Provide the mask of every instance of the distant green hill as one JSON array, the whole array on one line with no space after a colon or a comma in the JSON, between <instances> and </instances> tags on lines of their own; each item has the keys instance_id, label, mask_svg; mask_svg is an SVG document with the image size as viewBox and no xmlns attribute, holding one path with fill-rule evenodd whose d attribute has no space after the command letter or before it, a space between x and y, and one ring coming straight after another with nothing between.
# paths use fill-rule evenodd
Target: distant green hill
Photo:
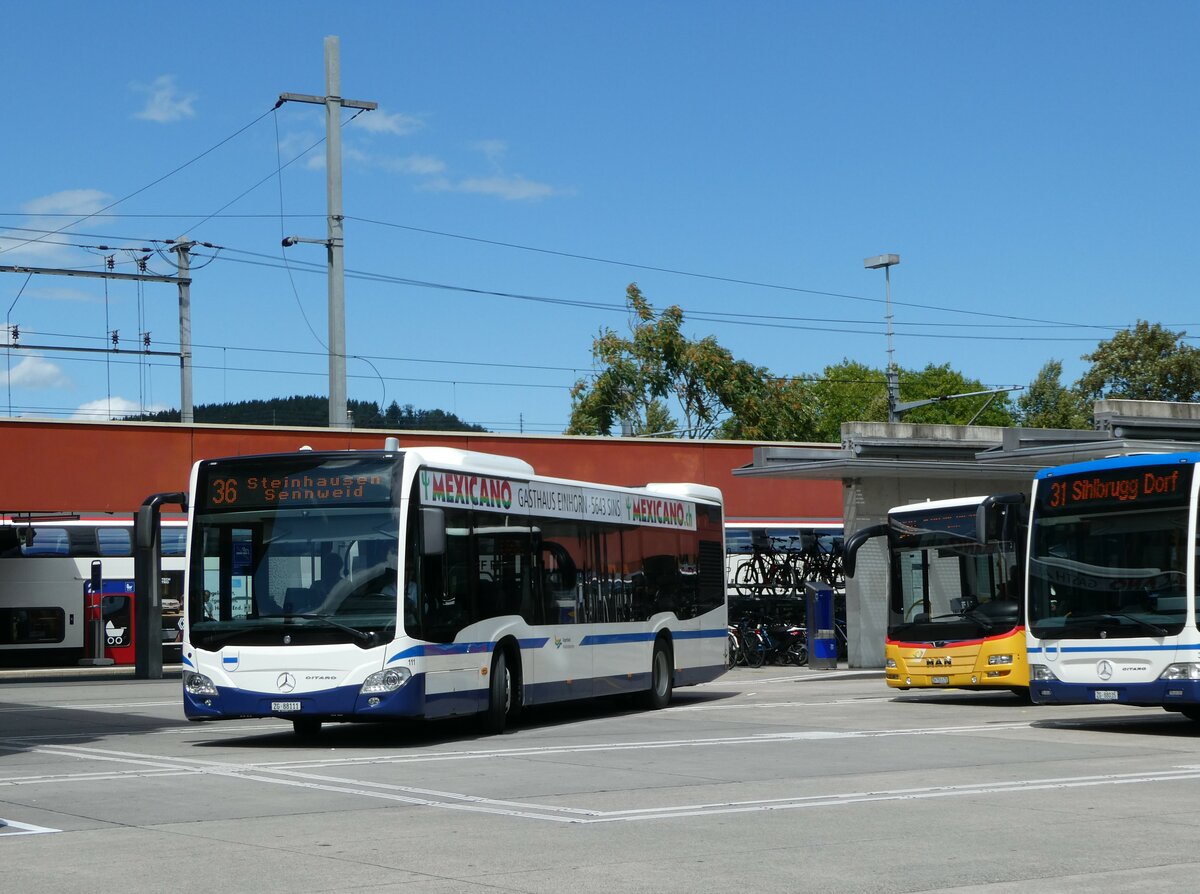
<instances>
[{"instance_id":1,"label":"distant green hill","mask_svg":"<svg viewBox=\"0 0 1200 894\"><path fill-rule=\"evenodd\" d=\"M196 405L193 410L194 422L210 424L263 425L310 427L324 427L328 425L328 398L321 396L293 396L266 400L251 400L229 403ZM349 400L347 405L354 428L442 431L487 432L486 428L464 422L455 415L441 410L419 410L410 405L400 406L394 401L382 412L378 403ZM180 422L179 410L160 411L123 417L130 421Z\"/></svg>"}]
</instances>

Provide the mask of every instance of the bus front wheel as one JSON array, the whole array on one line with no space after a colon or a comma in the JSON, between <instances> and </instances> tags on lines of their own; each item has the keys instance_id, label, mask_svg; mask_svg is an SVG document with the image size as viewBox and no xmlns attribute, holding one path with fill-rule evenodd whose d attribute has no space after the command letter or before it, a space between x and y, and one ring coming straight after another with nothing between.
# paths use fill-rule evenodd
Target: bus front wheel
<instances>
[{"instance_id":1,"label":"bus front wheel","mask_svg":"<svg viewBox=\"0 0 1200 894\"><path fill-rule=\"evenodd\" d=\"M509 666L508 656L504 650L498 650L493 658L490 673L488 706L481 716L481 724L485 732L496 734L503 732L507 725L516 719L519 709L519 696L516 685L516 678Z\"/></svg>"}]
</instances>

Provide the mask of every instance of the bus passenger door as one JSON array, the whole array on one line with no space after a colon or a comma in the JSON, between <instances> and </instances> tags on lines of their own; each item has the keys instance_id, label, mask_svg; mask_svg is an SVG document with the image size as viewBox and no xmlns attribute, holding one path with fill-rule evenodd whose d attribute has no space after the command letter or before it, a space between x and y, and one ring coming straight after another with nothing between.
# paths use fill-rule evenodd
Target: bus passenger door
<instances>
[{"instance_id":1,"label":"bus passenger door","mask_svg":"<svg viewBox=\"0 0 1200 894\"><path fill-rule=\"evenodd\" d=\"M526 701L531 704L593 696L593 647L586 639L586 624L590 619L587 586L582 559L583 547L576 525L568 522L545 522L536 543L541 591L542 629L547 635L545 642L536 650L533 667L526 669Z\"/></svg>"}]
</instances>

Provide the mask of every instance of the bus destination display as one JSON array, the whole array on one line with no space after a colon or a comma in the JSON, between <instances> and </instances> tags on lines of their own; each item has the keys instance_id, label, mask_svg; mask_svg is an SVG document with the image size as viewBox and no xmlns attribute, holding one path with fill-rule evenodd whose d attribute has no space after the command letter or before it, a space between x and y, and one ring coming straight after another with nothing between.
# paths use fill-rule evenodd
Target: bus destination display
<instances>
[{"instance_id":1,"label":"bus destination display","mask_svg":"<svg viewBox=\"0 0 1200 894\"><path fill-rule=\"evenodd\" d=\"M1038 501L1042 510L1054 513L1075 509L1088 510L1117 507L1130 508L1139 505L1178 505L1187 500L1192 478L1192 465L1170 467L1165 465L1148 468L1096 472L1058 479L1053 477L1044 479L1039 483Z\"/></svg>"},{"instance_id":2,"label":"bus destination display","mask_svg":"<svg viewBox=\"0 0 1200 894\"><path fill-rule=\"evenodd\" d=\"M202 480L204 508L217 511L279 507L320 507L373 504L388 504L391 500L392 464L371 462L349 464L341 462L331 466L311 466L292 468L235 463L225 464L204 470Z\"/></svg>"}]
</instances>

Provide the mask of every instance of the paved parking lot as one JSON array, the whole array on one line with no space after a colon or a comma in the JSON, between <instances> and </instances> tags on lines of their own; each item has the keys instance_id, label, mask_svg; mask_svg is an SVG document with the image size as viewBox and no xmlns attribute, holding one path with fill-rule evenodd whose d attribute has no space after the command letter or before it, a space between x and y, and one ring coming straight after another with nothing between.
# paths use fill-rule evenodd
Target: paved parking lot
<instances>
[{"instance_id":1,"label":"paved parking lot","mask_svg":"<svg viewBox=\"0 0 1200 894\"><path fill-rule=\"evenodd\" d=\"M0 858L7 891L30 891L479 892L770 891L1154 891L1190 887L1197 870L1194 844L1200 827L1200 726L1161 711L1108 706L1060 708L1029 706L1010 694L891 692L875 673L768 668L734 671L715 684L678 691L671 708L647 714L621 702L603 702L529 713L521 728L499 737L480 736L469 722L387 727L329 727L315 744L299 743L283 722L257 720L200 725L183 721L177 680L0 680Z\"/></svg>"}]
</instances>

